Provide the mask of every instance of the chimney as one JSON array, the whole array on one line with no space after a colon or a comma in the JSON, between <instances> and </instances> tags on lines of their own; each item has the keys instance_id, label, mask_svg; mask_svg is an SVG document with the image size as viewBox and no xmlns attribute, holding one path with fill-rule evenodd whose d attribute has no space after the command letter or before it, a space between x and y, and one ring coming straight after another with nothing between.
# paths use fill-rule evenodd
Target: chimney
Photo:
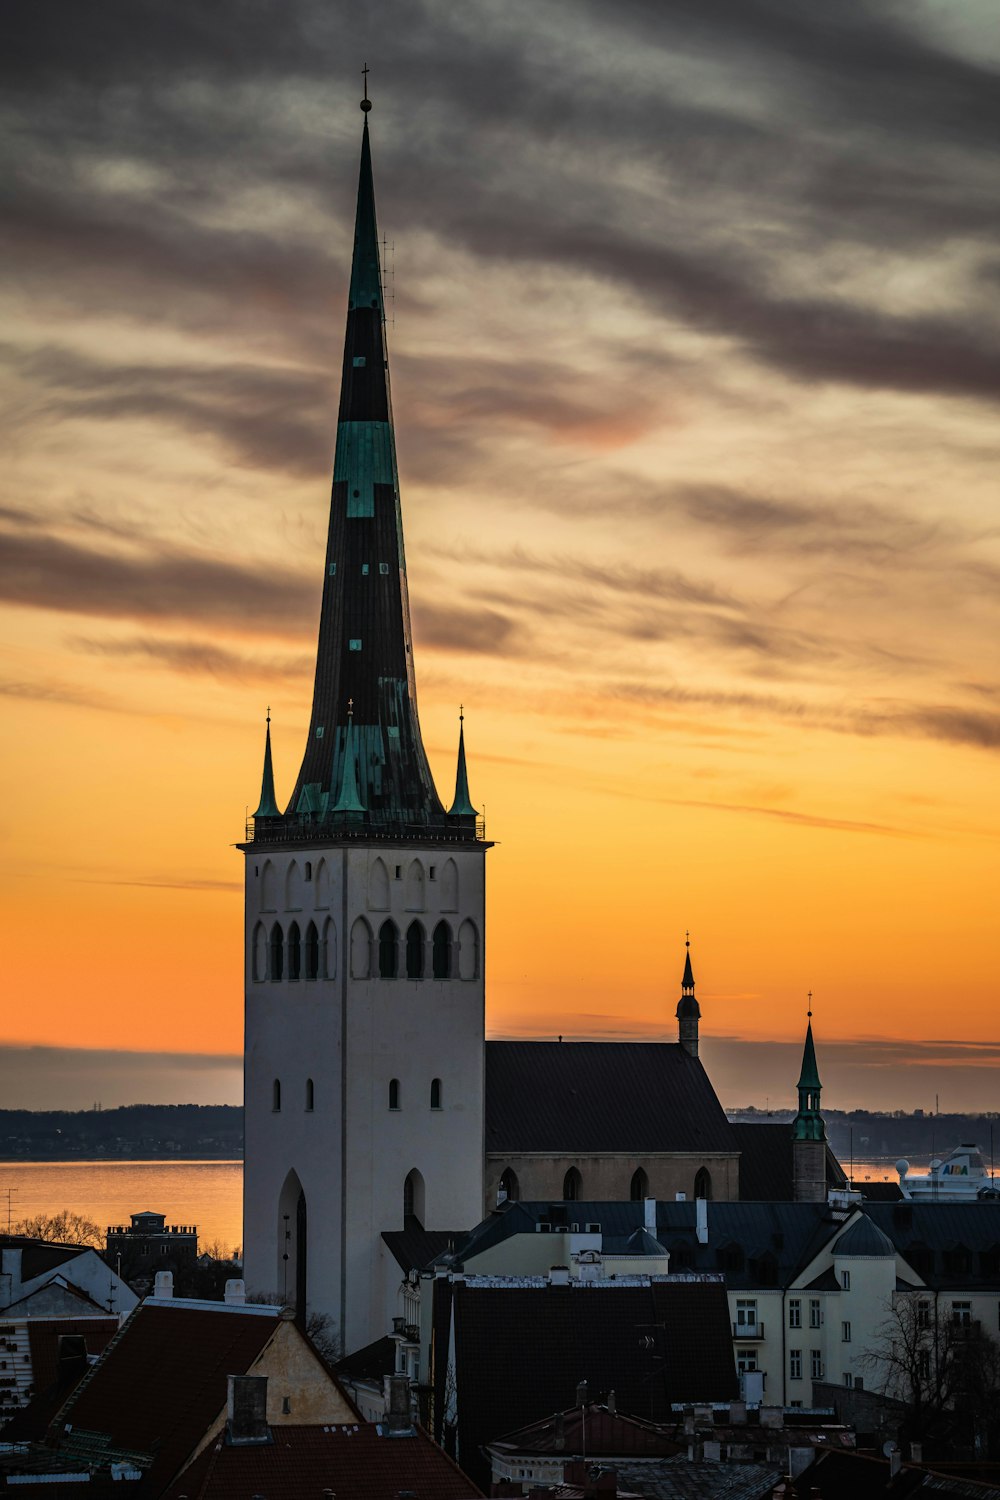
<instances>
[{"instance_id":1,"label":"chimney","mask_svg":"<svg viewBox=\"0 0 1000 1500\"><path fill-rule=\"evenodd\" d=\"M708 1243L708 1217L707 1200L699 1197L696 1201L696 1231L698 1243L703 1245Z\"/></svg>"},{"instance_id":2,"label":"chimney","mask_svg":"<svg viewBox=\"0 0 1000 1500\"><path fill-rule=\"evenodd\" d=\"M680 1202L686 1201L686 1193L682 1191L675 1192L675 1201Z\"/></svg>"},{"instance_id":3,"label":"chimney","mask_svg":"<svg viewBox=\"0 0 1000 1500\"><path fill-rule=\"evenodd\" d=\"M228 1375L227 1414L227 1442L234 1446L247 1446L268 1444L273 1442L267 1420L267 1376Z\"/></svg>"},{"instance_id":4,"label":"chimney","mask_svg":"<svg viewBox=\"0 0 1000 1500\"><path fill-rule=\"evenodd\" d=\"M389 1403L383 1428L383 1435L392 1438L413 1438L416 1434L412 1419L409 1377L402 1374L395 1374L388 1377L389 1395Z\"/></svg>"},{"instance_id":5,"label":"chimney","mask_svg":"<svg viewBox=\"0 0 1000 1500\"><path fill-rule=\"evenodd\" d=\"M245 1282L241 1279L230 1279L225 1282L224 1300L227 1305L245 1305L246 1299Z\"/></svg>"},{"instance_id":6,"label":"chimney","mask_svg":"<svg viewBox=\"0 0 1000 1500\"><path fill-rule=\"evenodd\" d=\"M157 1272L155 1276L154 1297L158 1299L171 1299L173 1295L173 1273L168 1270Z\"/></svg>"},{"instance_id":7,"label":"chimney","mask_svg":"<svg viewBox=\"0 0 1000 1500\"><path fill-rule=\"evenodd\" d=\"M610 1390L607 1395L606 1405L609 1414L613 1416L616 1415L616 1396L614 1390Z\"/></svg>"},{"instance_id":8,"label":"chimney","mask_svg":"<svg viewBox=\"0 0 1000 1500\"><path fill-rule=\"evenodd\" d=\"M563 1451L565 1448L565 1420L563 1411L555 1414L554 1423L554 1429L553 1446L556 1451Z\"/></svg>"},{"instance_id":9,"label":"chimney","mask_svg":"<svg viewBox=\"0 0 1000 1500\"><path fill-rule=\"evenodd\" d=\"M895 1447L889 1456L889 1467L890 1479L894 1478L899 1474L902 1464L902 1454L899 1448Z\"/></svg>"},{"instance_id":10,"label":"chimney","mask_svg":"<svg viewBox=\"0 0 1000 1500\"><path fill-rule=\"evenodd\" d=\"M910 1458L913 1463L922 1464L923 1460L923 1445L921 1441L912 1441L910 1444Z\"/></svg>"},{"instance_id":11,"label":"chimney","mask_svg":"<svg viewBox=\"0 0 1000 1500\"><path fill-rule=\"evenodd\" d=\"M57 1340L57 1353L58 1385L62 1388L75 1383L87 1372L88 1360L85 1338L81 1335L73 1334L59 1334Z\"/></svg>"},{"instance_id":12,"label":"chimney","mask_svg":"<svg viewBox=\"0 0 1000 1500\"><path fill-rule=\"evenodd\" d=\"M551 1266L549 1274L549 1282L551 1286L569 1286L570 1282L570 1272L568 1267L564 1266Z\"/></svg>"},{"instance_id":13,"label":"chimney","mask_svg":"<svg viewBox=\"0 0 1000 1500\"><path fill-rule=\"evenodd\" d=\"M656 1208L657 1200L651 1196L644 1199L644 1228L651 1233L655 1235L657 1226L656 1215Z\"/></svg>"}]
</instances>

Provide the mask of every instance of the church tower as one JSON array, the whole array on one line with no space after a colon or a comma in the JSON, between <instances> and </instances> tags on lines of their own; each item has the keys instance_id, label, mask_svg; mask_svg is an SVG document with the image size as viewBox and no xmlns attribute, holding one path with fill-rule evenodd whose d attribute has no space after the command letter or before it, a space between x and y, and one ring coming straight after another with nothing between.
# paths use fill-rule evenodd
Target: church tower
<instances>
[{"instance_id":1,"label":"church tower","mask_svg":"<svg viewBox=\"0 0 1000 1500\"><path fill-rule=\"evenodd\" d=\"M245 841L245 1276L249 1290L277 1294L304 1318L307 1309L330 1316L347 1351L385 1333L385 1314L378 1295L381 1233L406 1227L458 1230L479 1222L483 1199L484 889L486 840L470 795L461 723L455 797L447 812L436 791L419 728L389 377L366 96L357 209L312 712L305 750L290 801L282 812L275 793L268 719L261 798Z\"/></svg>"},{"instance_id":2,"label":"church tower","mask_svg":"<svg viewBox=\"0 0 1000 1500\"><path fill-rule=\"evenodd\" d=\"M794 1201L823 1202L826 1198L826 1137L824 1121L820 1111L821 1088L812 1033L810 1008L798 1089L798 1112L792 1126L793 1178Z\"/></svg>"},{"instance_id":3,"label":"church tower","mask_svg":"<svg viewBox=\"0 0 1000 1500\"><path fill-rule=\"evenodd\" d=\"M685 964L682 979L682 994L676 1010L678 1022L680 1044L690 1056L697 1058L699 1054L699 1035L700 1007L695 995L695 983L690 955L690 942L688 937L685 944L686 950Z\"/></svg>"}]
</instances>

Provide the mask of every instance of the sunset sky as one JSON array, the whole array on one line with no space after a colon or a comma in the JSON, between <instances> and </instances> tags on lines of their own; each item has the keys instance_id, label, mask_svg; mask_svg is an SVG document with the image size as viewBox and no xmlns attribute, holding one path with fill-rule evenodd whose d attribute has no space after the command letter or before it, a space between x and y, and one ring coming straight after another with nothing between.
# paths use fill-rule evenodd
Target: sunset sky
<instances>
[{"instance_id":1,"label":"sunset sky","mask_svg":"<svg viewBox=\"0 0 1000 1500\"><path fill-rule=\"evenodd\" d=\"M0 685L4 694L5 1003L0 1019L0 1095L16 1103L163 1098L239 1099L242 1010L241 834L259 793L264 711L270 703L279 798L289 796L308 723L361 130L360 67L368 60L378 217L389 246L390 355L422 727L440 790L453 786L458 704L464 703L472 792L498 845L489 856L488 1020L490 1035L674 1037L685 931L690 927L707 1062L725 1104L791 1101L809 989L829 1106L1000 1108L998 851L1000 734L1000 256L1000 39L994 0L505 0L254 0L8 0L0 59L4 161L0 231Z\"/></svg>"}]
</instances>

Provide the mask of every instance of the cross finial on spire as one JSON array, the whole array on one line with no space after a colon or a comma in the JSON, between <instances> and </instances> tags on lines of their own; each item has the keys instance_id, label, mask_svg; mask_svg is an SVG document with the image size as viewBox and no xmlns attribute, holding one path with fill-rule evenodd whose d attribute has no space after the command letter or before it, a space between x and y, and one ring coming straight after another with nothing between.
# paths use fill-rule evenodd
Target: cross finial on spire
<instances>
[{"instance_id":1,"label":"cross finial on spire","mask_svg":"<svg viewBox=\"0 0 1000 1500\"><path fill-rule=\"evenodd\" d=\"M810 1019L812 1015L812 1006L813 992L810 990L807 995L808 1006L807 1014Z\"/></svg>"},{"instance_id":2,"label":"cross finial on spire","mask_svg":"<svg viewBox=\"0 0 1000 1500\"><path fill-rule=\"evenodd\" d=\"M362 71L364 79L364 97L360 104L360 108L367 114L372 108L371 102L368 98L367 91L367 78L369 71L367 63L363 67Z\"/></svg>"},{"instance_id":3,"label":"cross finial on spire","mask_svg":"<svg viewBox=\"0 0 1000 1500\"><path fill-rule=\"evenodd\" d=\"M270 705L268 705L266 715L266 721L269 726L271 720L271 716Z\"/></svg>"},{"instance_id":4,"label":"cross finial on spire","mask_svg":"<svg viewBox=\"0 0 1000 1500\"><path fill-rule=\"evenodd\" d=\"M686 948L690 948L690 933L689 928L686 932L686 939L685 944Z\"/></svg>"},{"instance_id":5,"label":"cross finial on spire","mask_svg":"<svg viewBox=\"0 0 1000 1500\"><path fill-rule=\"evenodd\" d=\"M351 718L353 717L353 697L350 697L348 701L348 717Z\"/></svg>"},{"instance_id":6,"label":"cross finial on spire","mask_svg":"<svg viewBox=\"0 0 1000 1500\"><path fill-rule=\"evenodd\" d=\"M459 716L460 718L460 723L464 722L464 705L460 703L460 712Z\"/></svg>"}]
</instances>

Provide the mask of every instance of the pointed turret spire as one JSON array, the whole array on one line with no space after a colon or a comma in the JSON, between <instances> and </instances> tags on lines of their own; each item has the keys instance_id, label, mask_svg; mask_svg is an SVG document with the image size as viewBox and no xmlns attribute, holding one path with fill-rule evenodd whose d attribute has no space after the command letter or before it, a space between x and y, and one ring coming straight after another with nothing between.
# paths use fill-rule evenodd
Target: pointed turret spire
<instances>
[{"instance_id":1,"label":"pointed turret spire","mask_svg":"<svg viewBox=\"0 0 1000 1500\"><path fill-rule=\"evenodd\" d=\"M798 1111L792 1126L793 1176L795 1201L824 1201L826 1196L826 1138L825 1125L820 1109L821 1086L811 1025L812 1009L812 995L810 991L807 1025L798 1089Z\"/></svg>"},{"instance_id":2,"label":"pointed turret spire","mask_svg":"<svg viewBox=\"0 0 1000 1500\"><path fill-rule=\"evenodd\" d=\"M342 758L342 771L338 797L333 809L334 814L354 815L364 813L365 808L358 791L353 725L353 706L349 701L347 724L344 739L344 746Z\"/></svg>"},{"instance_id":3,"label":"pointed turret spire","mask_svg":"<svg viewBox=\"0 0 1000 1500\"><path fill-rule=\"evenodd\" d=\"M686 936L686 952L682 983L682 995L675 1012L679 1022L679 1040L682 1047L693 1057L697 1057L699 1050L699 1034L700 1008L695 995L695 984L690 954L690 939L689 932Z\"/></svg>"},{"instance_id":4,"label":"pointed turret spire","mask_svg":"<svg viewBox=\"0 0 1000 1500\"><path fill-rule=\"evenodd\" d=\"M455 791L454 799L449 811L449 817L478 817L477 809L472 805L469 790L464 739L464 711L460 705L460 730Z\"/></svg>"},{"instance_id":5,"label":"pointed turret spire","mask_svg":"<svg viewBox=\"0 0 1000 1500\"><path fill-rule=\"evenodd\" d=\"M384 307L369 128L366 78L360 169L327 550L313 703L307 745L286 817L305 819L317 829L341 806L348 742L353 746L357 800L364 810L364 825L380 833L447 828L423 746L418 719L398 477L390 401ZM344 705L353 701L353 727L346 723Z\"/></svg>"},{"instance_id":6,"label":"pointed turret spire","mask_svg":"<svg viewBox=\"0 0 1000 1500\"><path fill-rule=\"evenodd\" d=\"M280 811L276 801L273 772L270 729L270 708L268 707L266 719L266 732L261 794L258 808L254 814L254 819L280 817Z\"/></svg>"}]
</instances>

